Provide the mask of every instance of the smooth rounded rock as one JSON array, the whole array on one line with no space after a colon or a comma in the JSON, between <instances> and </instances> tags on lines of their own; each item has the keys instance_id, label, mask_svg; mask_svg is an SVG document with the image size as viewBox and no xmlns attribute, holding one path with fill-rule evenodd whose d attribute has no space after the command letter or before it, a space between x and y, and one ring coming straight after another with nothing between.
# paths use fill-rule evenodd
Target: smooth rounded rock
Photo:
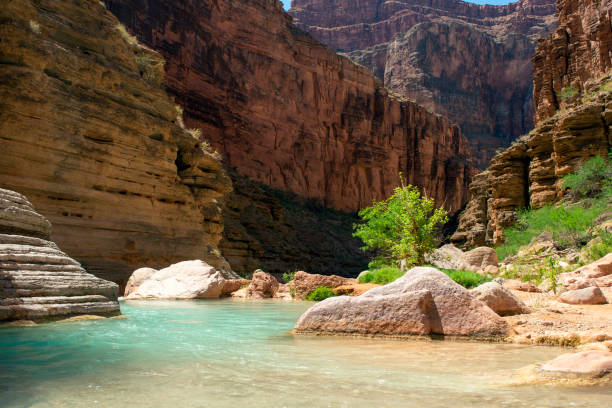
<instances>
[{"instance_id":1,"label":"smooth rounded rock","mask_svg":"<svg viewBox=\"0 0 612 408\"><path fill-rule=\"evenodd\" d=\"M589 350L576 353L570 353L564 354L544 364L541 369L545 371L563 373L587 374L600 375L600 374L612 372L612 352L603 350Z\"/></svg>"},{"instance_id":2,"label":"smooth rounded rock","mask_svg":"<svg viewBox=\"0 0 612 408\"><path fill-rule=\"evenodd\" d=\"M268 273L262 271L258 269L253 274L251 282L248 288L246 293L248 298L262 299L267 298L273 298L279 288L279 283L275 277Z\"/></svg>"},{"instance_id":3,"label":"smooth rounded rock","mask_svg":"<svg viewBox=\"0 0 612 408\"><path fill-rule=\"evenodd\" d=\"M126 297L127 300L150 299L188 299L219 298L222 292L224 280L220 272L213 267L200 260L192 260L177 263L156 272L140 285L136 290Z\"/></svg>"},{"instance_id":4,"label":"smooth rounded rock","mask_svg":"<svg viewBox=\"0 0 612 408\"><path fill-rule=\"evenodd\" d=\"M143 267L145 268L140 268L134 271L128 280L125 288L124 295L126 297L137 290L140 285L147 280L154 274L159 271L153 268Z\"/></svg>"},{"instance_id":5,"label":"smooth rounded rock","mask_svg":"<svg viewBox=\"0 0 612 408\"><path fill-rule=\"evenodd\" d=\"M599 287L588 287L581 289L573 290L565 292L559 295L559 300L565 303L571 304L584 305L593 305L604 304L608 303L606 298Z\"/></svg>"}]
</instances>

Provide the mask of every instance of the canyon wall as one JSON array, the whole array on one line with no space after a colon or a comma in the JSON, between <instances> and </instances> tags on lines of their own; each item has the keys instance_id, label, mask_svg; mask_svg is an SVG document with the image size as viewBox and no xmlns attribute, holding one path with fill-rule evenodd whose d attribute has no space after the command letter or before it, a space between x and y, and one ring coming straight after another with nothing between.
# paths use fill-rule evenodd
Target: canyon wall
<instances>
[{"instance_id":1,"label":"canyon wall","mask_svg":"<svg viewBox=\"0 0 612 408\"><path fill-rule=\"evenodd\" d=\"M557 0L559 26L554 34L540 41L534 59L534 98L536 106L536 119L541 120L554 115L557 110L571 105L585 89L585 81L603 76L612 66L612 30L610 13L612 1L608 0Z\"/></svg>"},{"instance_id":2,"label":"canyon wall","mask_svg":"<svg viewBox=\"0 0 612 408\"><path fill-rule=\"evenodd\" d=\"M0 12L0 139L2 150L0 165L0 186L26 194L35 207L54 224L51 238L90 272L101 277L124 285L133 269L144 266L161 267L177 261L200 258L220 268L230 268L217 247L223 227L219 199L231 189L231 181L216 158L178 124L175 106L162 87L164 61L158 54L140 45L128 35L100 1L92 0L3 0Z\"/></svg>"},{"instance_id":3,"label":"canyon wall","mask_svg":"<svg viewBox=\"0 0 612 408\"><path fill-rule=\"evenodd\" d=\"M230 171L234 188L225 201L223 239L218 246L234 270L244 276L258 269L279 274L300 270L326 275L332 274L353 277L368 267L368 256L360 249L363 244L360 239L352 237L353 224L359 221L356 215L328 209L294 194L278 191Z\"/></svg>"},{"instance_id":4,"label":"canyon wall","mask_svg":"<svg viewBox=\"0 0 612 408\"><path fill-rule=\"evenodd\" d=\"M612 146L612 77L609 73L602 75L610 66L609 42L612 36L605 34L610 32L610 3L605 2L595 4L589 0L571 1L558 0L559 27L556 32L540 42L534 60L535 73L534 82L534 95L539 121L532 131L518 140L509 148L492 159L490 168L476 176L470 187L472 198L460 219L459 228L452 238L455 243L469 247L484 245L496 245L503 242L503 229L516 221L515 209L526 207L536 208L548 203L555 202L563 196L562 178L590 158L598 155L605 157ZM564 84L576 85L576 94L566 93L561 105L556 98Z\"/></svg>"},{"instance_id":5,"label":"canyon wall","mask_svg":"<svg viewBox=\"0 0 612 408\"><path fill-rule=\"evenodd\" d=\"M351 59L368 68L385 83L389 89L449 118L460 125L462 132L468 139L475 163L483 169L498 148L506 145L533 127L532 79L532 56L538 39L547 34L554 26L554 0L524 0L503 6L478 5L455 0L384 1L380 0L293 0L290 12L298 25L329 46L346 53Z\"/></svg>"},{"instance_id":6,"label":"canyon wall","mask_svg":"<svg viewBox=\"0 0 612 408\"><path fill-rule=\"evenodd\" d=\"M471 175L470 156L465 139L451 122L413 103L389 96L381 81L364 68L338 55L293 25L278 0L217 0L213 1L129 0L106 0L107 6L139 39L162 54L167 61L165 83L169 91L184 108L186 125L202 130L202 137L223 155L225 164L241 175L275 189L290 192L336 210L355 211L389 195L399 182L398 172L402 172L407 182L422 187L425 193L453 212L461 208L468 198L467 186Z\"/></svg>"}]
</instances>

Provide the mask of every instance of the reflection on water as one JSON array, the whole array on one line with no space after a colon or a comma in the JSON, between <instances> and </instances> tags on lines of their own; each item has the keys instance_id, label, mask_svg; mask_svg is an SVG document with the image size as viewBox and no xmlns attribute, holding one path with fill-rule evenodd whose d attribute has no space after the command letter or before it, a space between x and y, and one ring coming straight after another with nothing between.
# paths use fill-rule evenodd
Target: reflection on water
<instances>
[{"instance_id":1,"label":"reflection on water","mask_svg":"<svg viewBox=\"0 0 612 408\"><path fill-rule=\"evenodd\" d=\"M505 386L515 369L531 363L545 361L563 353L562 349L448 341L394 341L375 339L293 336L287 333L310 303L222 300L218 301L130 302L122 304L122 311L130 318L58 323L33 327L0 329L0 407L7 407L124 407L399 407L477 407L510 406L514 407L605 406L612 399L612 388L566 388L543 386Z\"/></svg>"}]
</instances>

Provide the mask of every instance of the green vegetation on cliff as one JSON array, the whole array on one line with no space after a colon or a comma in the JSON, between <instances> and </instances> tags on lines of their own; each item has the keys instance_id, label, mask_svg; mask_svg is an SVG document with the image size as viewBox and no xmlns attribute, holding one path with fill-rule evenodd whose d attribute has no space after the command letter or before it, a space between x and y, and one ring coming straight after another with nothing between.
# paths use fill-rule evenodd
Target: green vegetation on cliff
<instances>
[{"instance_id":1,"label":"green vegetation on cliff","mask_svg":"<svg viewBox=\"0 0 612 408\"><path fill-rule=\"evenodd\" d=\"M606 231L596 227L597 220L609 212L612 201L612 160L600 157L594 157L588 161L575 172L564 177L563 182L567 192L566 197L560 203L547 205L536 209L524 209L517 211L517 223L504 231L505 243L496 249L500 260L517 254L520 248L530 243L536 237L542 234L549 234L556 245L563 249L580 249L593 239L599 236L602 241L597 245L592 245L593 256L608 251L612 250L612 239Z\"/></svg>"},{"instance_id":2,"label":"green vegetation on cliff","mask_svg":"<svg viewBox=\"0 0 612 408\"><path fill-rule=\"evenodd\" d=\"M330 297L332 297L336 296L336 295L332 289L328 287L324 286L319 286L321 287L318 287L312 291L306 296L306 300L313 301L321 301Z\"/></svg>"}]
</instances>

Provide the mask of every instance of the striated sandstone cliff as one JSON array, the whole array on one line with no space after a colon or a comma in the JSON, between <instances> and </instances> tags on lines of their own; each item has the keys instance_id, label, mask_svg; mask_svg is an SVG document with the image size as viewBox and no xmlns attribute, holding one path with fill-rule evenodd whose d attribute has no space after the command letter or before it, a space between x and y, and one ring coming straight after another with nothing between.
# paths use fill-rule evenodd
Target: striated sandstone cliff
<instances>
[{"instance_id":1,"label":"striated sandstone cliff","mask_svg":"<svg viewBox=\"0 0 612 408\"><path fill-rule=\"evenodd\" d=\"M52 239L95 275L124 284L133 269L143 265L160 267L185 259L202 259L220 268L229 268L217 249L223 227L218 199L231 190L231 182L213 155L202 150L200 143L177 125L175 106L161 86L164 62L158 54L137 44L135 40L119 30L118 21L97 0L4 0L0 9L0 139L2 150L0 165L0 185L26 194L40 212L54 224Z\"/></svg>"},{"instance_id":2,"label":"striated sandstone cliff","mask_svg":"<svg viewBox=\"0 0 612 408\"><path fill-rule=\"evenodd\" d=\"M500 244L503 240L503 229L516 221L516 209L529 207L536 208L559 199L565 194L561 182L562 177L574 171L580 164L597 155L605 157L612 146L612 94L604 85L601 89L593 85L593 92L587 102L567 109L539 123L533 131L518 140L509 148L494 157L489 168L475 177L470 187L472 197L460 219L458 230L452 237L454 243L468 247ZM612 78L607 76L599 85L612 84Z\"/></svg>"},{"instance_id":3,"label":"striated sandstone cliff","mask_svg":"<svg viewBox=\"0 0 612 408\"><path fill-rule=\"evenodd\" d=\"M459 228L452 238L455 243L469 247L484 245L497 245L503 241L503 228L512 224L516 218L515 209L523 207L538 207L557 200L564 194L560 181L563 176L574 171L579 165L595 155L605 156L612 147L612 76L600 74L609 68L610 59L607 49L611 36L602 34L610 31L609 11L612 3L594 3L590 0L558 1L559 13L559 28L556 33L541 41L534 59L535 74L534 81L534 96L538 115L542 119L530 133L522 137L509 148L492 159L490 168L476 176L470 187L472 197L460 219ZM581 89L581 93L565 100L560 111L555 109L556 93L563 84L573 84Z\"/></svg>"},{"instance_id":4,"label":"striated sandstone cliff","mask_svg":"<svg viewBox=\"0 0 612 408\"><path fill-rule=\"evenodd\" d=\"M51 225L48 220L36 212L26 197L13 191L0 189L0 321L15 320L42 320L81 314L96 315L116 315L120 313L118 298L118 286L111 282L103 280L85 272L79 263L62 252L50 238Z\"/></svg>"},{"instance_id":5,"label":"striated sandstone cliff","mask_svg":"<svg viewBox=\"0 0 612 408\"><path fill-rule=\"evenodd\" d=\"M513 140L533 127L532 80L531 60L537 39L548 33L554 25L554 0L524 0L504 6L477 5L456 0L383 1L379 0L294 0L290 12L298 25L326 44L346 52L351 59L368 68L383 81L389 89L448 117L459 124L463 133L468 139L476 165L484 169L499 146L507 146Z\"/></svg>"},{"instance_id":6,"label":"striated sandstone cliff","mask_svg":"<svg viewBox=\"0 0 612 408\"><path fill-rule=\"evenodd\" d=\"M539 42L533 61L534 67L534 97L536 108L536 120L541 120L553 115L557 109L564 108L575 101L568 89L574 90L579 93L584 91L585 82L593 78L597 78L608 72L612 65L612 30L610 12L612 8L612 0L558 0L557 5L559 25L555 33Z\"/></svg>"},{"instance_id":7,"label":"striated sandstone cliff","mask_svg":"<svg viewBox=\"0 0 612 408\"><path fill-rule=\"evenodd\" d=\"M191 127L201 128L206 139L223 154L227 165L236 168L238 173L276 189L291 192L339 210L354 211L388 195L398 183L398 172L403 172L408 182L422 187L426 193L454 212L467 201L467 186L471 173L468 148L458 129L445 118L431 114L418 105L389 97L381 82L366 69L336 54L291 24L291 20L277 0L231 0L177 2L168 0L106 0L108 7L138 38L161 53L167 59L165 84L185 110L186 123Z\"/></svg>"}]
</instances>

